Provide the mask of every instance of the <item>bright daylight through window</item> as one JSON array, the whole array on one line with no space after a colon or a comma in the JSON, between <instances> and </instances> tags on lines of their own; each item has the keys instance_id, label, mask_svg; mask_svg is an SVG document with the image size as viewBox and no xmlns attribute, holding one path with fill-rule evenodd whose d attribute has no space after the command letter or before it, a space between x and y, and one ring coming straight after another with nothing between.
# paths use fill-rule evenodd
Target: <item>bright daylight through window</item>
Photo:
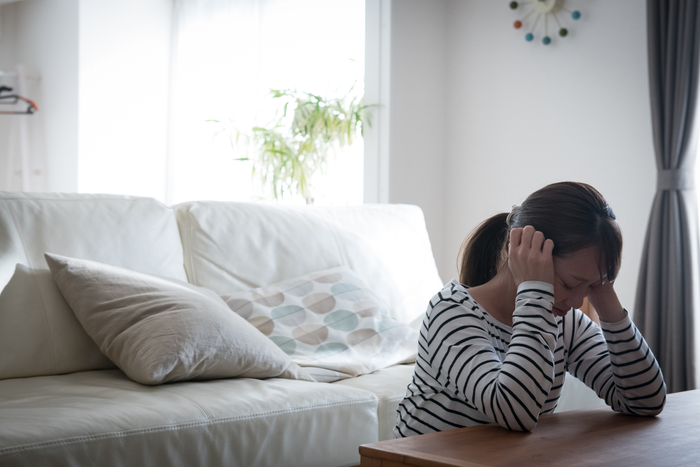
<instances>
[{"instance_id":1,"label":"bright daylight through window","mask_svg":"<svg viewBox=\"0 0 700 467\"><path fill-rule=\"evenodd\" d=\"M288 184L278 183L278 201L287 204L302 204L309 198L322 205L362 204L363 147L358 121L364 85L364 0L244 0L233 2L226 0L180 0L176 5L173 37L168 185L168 204L200 199L248 201L259 199L274 201L275 194L271 187L276 176L287 177ZM335 114L337 126L335 140L323 134L315 142L304 140L302 135L289 136L289 129L306 108L320 112L306 117L325 122ZM286 159L302 145L330 148L327 164L317 158L313 163L305 162L319 168L308 181L298 174L299 167ZM274 98L271 90L288 90L307 102L303 104L288 96ZM261 145L268 149L264 157L259 157ZM287 102L287 117L279 119ZM326 110L338 107L346 112L330 112ZM260 175L267 175L267 185L262 184Z\"/></svg>"}]
</instances>

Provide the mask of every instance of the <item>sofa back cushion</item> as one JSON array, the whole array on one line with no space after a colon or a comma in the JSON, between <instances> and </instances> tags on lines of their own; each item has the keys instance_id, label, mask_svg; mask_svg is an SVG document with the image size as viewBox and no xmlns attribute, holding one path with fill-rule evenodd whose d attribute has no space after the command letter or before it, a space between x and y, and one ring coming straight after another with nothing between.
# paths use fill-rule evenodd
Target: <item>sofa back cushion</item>
<instances>
[{"instance_id":1,"label":"sofa back cushion","mask_svg":"<svg viewBox=\"0 0 700 467\"><path fill-rule=\"evenodd\" d=\"M364 281L383 302L393 318L405 323L421 320L429 300L441 287L422 211L417 206L401 205L368 205L353 207L285 207L248 203L204 202L199 201L174 206L183 243L187 273L190 283L212 289L222 295L269 285L314 272L345 265Z\"/></svg>"},{"instance_id":2,"label":"sofa back cushion","mask_svg":"<svg viewBox=\"0 0 700 467\"><path fill-rule=\"evenodd\" d=\"M47 252L107 263L144 273L186 280L183 264L183 252L173 211L154 199L107 195L40 194L0 192L0 379L57 374L114 367L87 335L51 278L44 256Z\"/></svg>"}]
</instances>

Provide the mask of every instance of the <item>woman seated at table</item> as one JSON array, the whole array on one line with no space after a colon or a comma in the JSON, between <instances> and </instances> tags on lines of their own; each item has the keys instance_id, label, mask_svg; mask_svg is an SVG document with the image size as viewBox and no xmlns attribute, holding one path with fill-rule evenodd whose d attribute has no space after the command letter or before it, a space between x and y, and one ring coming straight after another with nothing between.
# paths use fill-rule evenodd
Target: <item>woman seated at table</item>
<instances>
[{"instance_id":1,"label":"woman seated at table","mask_svg":"<svg viewBox=\"0 0 700 467\"><path fill-rule=\"evenodd\" d=\"M567 371L593 389L613 410L628 414L654 416L661 412L665 404L666 386L654 356L617 297L613 284L621 263L622 237L612 209L597 190L583 183L563 182L547 186L530 195L519 207L486 220L466 239L461 252L460 281L453 280L431 299L420 332L418 356L413 378L398 409L395 438L493 422L512 430L532 431L541 415L555 411ZM579 308L586 296L598 313L601 326L596 326Z\"/></svg>"}]
</instances>

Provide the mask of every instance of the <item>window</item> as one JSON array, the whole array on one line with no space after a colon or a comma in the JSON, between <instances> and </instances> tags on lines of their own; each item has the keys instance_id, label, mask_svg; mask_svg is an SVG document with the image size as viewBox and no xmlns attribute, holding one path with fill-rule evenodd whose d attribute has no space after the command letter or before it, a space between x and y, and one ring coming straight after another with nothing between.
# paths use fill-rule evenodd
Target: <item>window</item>
<instances>
[{"instance_id":1,"label":"window","mask_svg":"<svg viewBox=\"0 0 700 467\"><path fill-rule=\"evenodd\" d=\"M261 193L251 178L250 163L236 161L228 139L222 136L213 137L221 125L206 120L231 121L236 127L244 129L268 123L274 115L274 104L269 96L269 89L293 89L332 97L344 94L355 83L355 90L362 94L364 74L364 0L247 0L241 1L213 0L182 0L176 2L173 38L167 204L198 199L249 201ZM317 204L362 204L363 142L358 142L329 162L327 176L316 175L313 181L317 189L314 195ZM304 203L300 198L284 202Z\"/></svg>"}]
</instances>

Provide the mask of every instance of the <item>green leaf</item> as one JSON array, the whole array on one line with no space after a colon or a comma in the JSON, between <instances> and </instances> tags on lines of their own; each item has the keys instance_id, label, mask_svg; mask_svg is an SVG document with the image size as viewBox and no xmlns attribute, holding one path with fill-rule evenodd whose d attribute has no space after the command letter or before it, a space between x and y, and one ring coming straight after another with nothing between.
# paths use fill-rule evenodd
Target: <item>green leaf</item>
<instances>
[{"instance_id":1,"label":"green leaf","mask_svg":"<svg viewBox=\"0 0 700 467\"><path fill-rule=\"evenodd\" d=\"M337 148L352 144L357 136L362 136L365 124L371 125L370 114L364 111L377 105L364 105L362 97L352 91L358 83L354 83L345 95L337 98L326 98L318 94L287 89L270 89L271 98L280 99L274 120L264 126L254 126L249 130L241 131L230 122L217 132L227 131L233 148L237 148L243 144L250 146L253 156L237 158L236 161L251 161L252 177L258 177L276 200L288 195L301 195L308 199L311 194L310 180L317 171L325 172L328 160Z\"/></svg>"}]
</instances>

